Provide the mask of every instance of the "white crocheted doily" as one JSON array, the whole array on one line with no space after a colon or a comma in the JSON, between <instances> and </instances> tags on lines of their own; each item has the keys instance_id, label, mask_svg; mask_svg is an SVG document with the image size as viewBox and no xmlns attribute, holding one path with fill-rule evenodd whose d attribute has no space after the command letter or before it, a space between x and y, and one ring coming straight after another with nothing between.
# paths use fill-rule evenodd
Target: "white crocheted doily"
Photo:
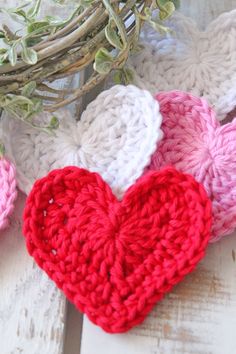
<instances>
[{"instance_id":1,"label":"white crocheted doily","mask_svg":"<svg viewBox=\"0 0 236 354\"><path fill-rule=\"evenodd\" d=\"M5 114L3 121L4 142L6 150L6 155L10 157L17 167L17 177L19 188L28 194L35 180L45 175L51 170L71 165L82 167L101 174L104 179L109 183L116 195L120 197L123 193L141 174L150 161L151 155L155 151L157 142L163 137L160 128L162 119L157 101L148 92L131 85L126 87L119 85L101 93L93 102L91 102L81 116L81 120L77 122L66 111L60 119L60 124L54 135L40 131L12 118ZM41 115L41 119L45 120L45 116Z\"/></svg>"},{"instance_id":2,"label":"white crocheted doily","mask_svg":"<svg viewBox=\"0 0 236 354\"><path fill-rule=\"evenodd\" d=\"M210 24L204 32L200 31L194 21L177 12L173 16L166 24L173 31L166 35L161 34L155 31L146 25L143 30L142 35L142 44L145 49L132 58L131 64L136 71L135 82L139 87L147 89L154 94L160 91L167 91L175 89L186 91L198 96L204 96L215 109L219 120L224 119L227 114L235 108L236 104L236 10L221 15Z\"/></svg>"}]
</instances>

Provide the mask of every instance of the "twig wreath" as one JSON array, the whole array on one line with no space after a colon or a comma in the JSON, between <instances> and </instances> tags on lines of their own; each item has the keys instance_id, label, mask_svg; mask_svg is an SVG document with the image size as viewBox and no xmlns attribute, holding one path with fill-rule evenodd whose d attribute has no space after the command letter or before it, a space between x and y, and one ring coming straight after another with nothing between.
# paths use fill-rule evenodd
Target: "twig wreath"
<instances>
[{"instance_id":1,"label":"twig wreath","mask_svg":"<svg viewBox=\"0 0 236 354\"><path fill-rule=\"evenodd\" d=\"M131 51L137 50L140 31L143 22L147 21L155 28L161 30L167 30L161 22L171 16L180 1L173 0L169 1L163 0L129 0L125 1L109 0L99 0L63 1L63 6L70 8L73 4L73 12L65 19L49 15L40 19L41 0L36 0L19 7L0 11L9 14L13 20L21 23L22 27L19 31L15 32L4 23L0 31L0 37L4 44L0 51L0 109L4 109L13 116L25 121L34 126L33 115L43 110L52 112L78 99L105 79L110 72L115 69L115 81L129 83L132 77L130 70L124 67ZM80 72L92 64L93 72L80 88L63 90L53 87L52 82ZM57 118L53 117L46 129L52 129L58 126ZM153 19L152 14L155 9L159 10L157 19Z\"/></svg>"}]
</instances>

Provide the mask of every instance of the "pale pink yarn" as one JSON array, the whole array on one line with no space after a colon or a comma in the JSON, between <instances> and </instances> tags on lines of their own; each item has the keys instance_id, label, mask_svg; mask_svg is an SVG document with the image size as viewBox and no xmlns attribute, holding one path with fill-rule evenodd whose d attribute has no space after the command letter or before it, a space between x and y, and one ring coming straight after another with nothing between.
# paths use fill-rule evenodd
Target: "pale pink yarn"
<instances>
[{"instance_id":1,"label":"pale pink yarn","mask_svg":"<svg viewBox=\"0 0 236 354\"><path fill-rule=\"evenodd\" d=\"M0 229L3 229L7 227L9 223L9 221L8 217L10 216L14 209L14 204L17 196L16 179L16 173L14 165L6 159L4 158L0 158Z\"/></svg>"},{"instance_id":2,"label":"pale pink yarn","mask_svg":"<svg viewBox=\"0 0 236 354\"><path fill-rule=\"evenodd\" d=\"M181 171L193 175L197 181L203 184L212 202L213 214L213 224L211 242L217 241L221 237L231 233L236 227L236 117L232 122L222 126L217 120L214 112L205 100L195 97L190 94L178 91L172 91L159 93L156 97L160 105L160 109L163 116L163 122L162 129L164 133L164 138L159 144L150 164L147 170L158 170L165 166L170 165L174 166Z\"/></svg>"}]
</instances>

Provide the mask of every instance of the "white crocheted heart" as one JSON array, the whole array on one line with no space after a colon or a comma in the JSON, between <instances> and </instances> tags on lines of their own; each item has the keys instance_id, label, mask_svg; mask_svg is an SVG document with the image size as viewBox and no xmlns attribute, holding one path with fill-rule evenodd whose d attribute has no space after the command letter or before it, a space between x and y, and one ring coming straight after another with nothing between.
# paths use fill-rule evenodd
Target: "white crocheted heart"
<instances>
[{"instance_id":1,"label":"white crocheted heart","mask_svg":"<svg viewBox=\"0 0 236 354\"><path fill-rule=\"evenodd\" d=\"M236 10L221 15L210 24L204 32L200 31L194 21L177 12L167 23L167 26L174 31L167 35L163 35L145 26L142 35L142 43L144 46L144 50L132 58L132 64L136 72L135 83L140 87L150 90L153 94L159 91L167 91L175 89L190 92L198 96L204 96L216 110L218 119L221 120L236 106Z\"/></svg>"},{"instance_id":2,"label":"white crocheted heart","mask_svg":"<svg viewBox=\"0 0 236 354\"><path fill-rule=\"evenodd\" d=\"M72 119L69 113L64 113L60 120L60 125L53 136L30 127L5 115L3 122L4 142L7 154L15 163L17 170L17 178L20 189L28 194L35 180L45 175L51 170L71 165L82 167L101 174L104 179L108 182L117 196L122 196L123 192L141 175L146 165L150 162L150 158L156 147L157 142L162 138L160 127L162 119L158 104L149 92L140 89L134 86L124 86L118 85L100 94L94 101L90 103L78 122Z\"/></svg>"}]
</instances>

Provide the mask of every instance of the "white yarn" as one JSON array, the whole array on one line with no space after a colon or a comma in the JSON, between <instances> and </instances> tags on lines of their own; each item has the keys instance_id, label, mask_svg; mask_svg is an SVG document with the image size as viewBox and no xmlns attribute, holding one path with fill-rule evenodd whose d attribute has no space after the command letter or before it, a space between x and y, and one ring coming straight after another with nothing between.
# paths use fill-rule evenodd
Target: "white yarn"
<instances>
[{"instance_id":1,"label":"white yarn","mask_svg":"<svg viewBox=\"0 0 236 354\"><path fill-rule=\"evenodd\" d=\"M236 10L221 15L210 24L204 32L200 31L194 21L177 12L173 16L166 24L172 31L170 34L162 35L145 25L142 34L142 43L144 50L132 58L131 64L136 71L135 82L138 86L150 90L154 95L158 91L167 91L175 89L190 92L198 96L204 96L216 110L219 120L224 119L227 114L235 108L236 104Z\"/></svg>"},{"instance_id":2,"label":"white yarn","mask_svg":"<svg viewBox=\"0 0 236 354\"><path fill-rule=\"evenodd\" d=\"M90 103L78 122L72 120L70 114L64 112L64 116L60 120L59 128L55 131L55 135L51 135L30 127L23 123L5 115L3 119L4 142L7 154L15 163L17 170L17 177L19 188L28 194L35 180L45 175L53 169L71 165L82 167L101 174L104 179L108 182L117 196L122 196L123 192L139 178L145 167L149 164L151 155L155 151L157 142L163 137L160 128L162 119L157 102L148 91L141 90L133 85L125 86L117 85L108 90L101 93L94 101ZM48 120L48 115L43 118Z\"/></svg>"}]
</instances>

